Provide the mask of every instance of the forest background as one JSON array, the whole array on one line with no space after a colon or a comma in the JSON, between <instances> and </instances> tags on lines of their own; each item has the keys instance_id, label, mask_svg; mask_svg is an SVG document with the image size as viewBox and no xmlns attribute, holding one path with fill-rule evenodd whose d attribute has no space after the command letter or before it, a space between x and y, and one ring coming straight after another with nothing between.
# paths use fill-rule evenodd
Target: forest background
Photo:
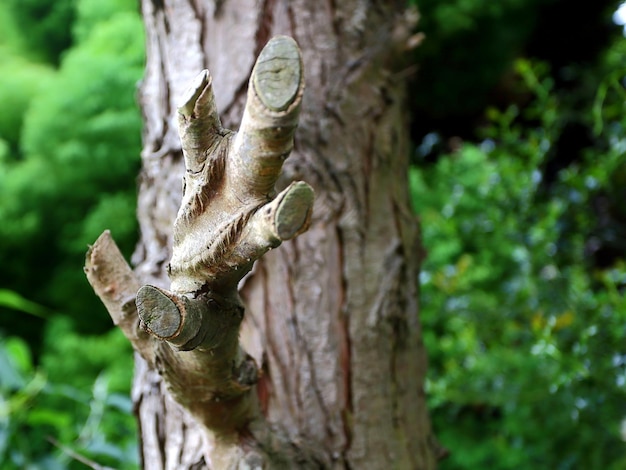
<instances>
[{"instance_id":1,"label":"forest background","mask_svg":"<svg viewBox=\"0 0 626 470\"><path fill-rule=\"evenodd\" d=\"M421 277L421 313L429 361L427 395L436 434L451 454L439 465L443 469L626 469L626 111L626 40L617 11L621 1L570 2L565 0L420 0L417 32L425 33L420 46L409 53L412 65L398 75L410 89L414 149L409 176L415 210L421 217L425 255ZM88 285L81 270L86 246L108 227L129 259L138 236L135 212L136 182L140 167L141 117L134 96L145 65L143 29L137 0L5 0L0 5L0 444L1 468L84 468L81 458L119 469L137 468L136 431L129 394L133 352Z\"/></svg>"}]
</instances>

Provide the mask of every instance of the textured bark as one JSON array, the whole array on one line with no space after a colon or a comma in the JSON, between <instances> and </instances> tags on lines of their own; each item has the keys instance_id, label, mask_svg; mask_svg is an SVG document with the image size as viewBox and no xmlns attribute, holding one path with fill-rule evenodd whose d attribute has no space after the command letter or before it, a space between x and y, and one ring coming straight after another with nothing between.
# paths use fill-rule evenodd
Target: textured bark
<instances>
[{"instance_id":1,"label":"textured bark","mask_svg":"<svg viewBox=\"0 0 626 470\"><path fill-rule=\"evenodd\" d=\"M239 285L246 309L240 336L241 345L262 370L258 384L251 389L263 419L237 435L234 443L251 468L250 448L260 447L259 465L290 468L319 467L326 468L435 469L436 444L430 426L422 388L426 365L418 317L417 284L421 250L417 222L410 210L406 177L408 161L407 112L400 58L412 27L401 7L406 3L358 0L312 2L304 0L142 0L148 43L148 63L140 94L145 123L138 215L143 236L133 259L141 283L169 290L166 267L172 256L173 227L182 197L184 163L176 122L176 110L186 88L203 68L211 70L216 105L225 128L236 129L243 113L248 80L256 58L269 38L282 33L295 38L302 52L306 87L294 149L276 186L279 192L295 180L307 181L317 193L309 231L264 255ZM138 356L133 396L140 422L142 459L147 469L222 468L215 458L216 443L199 420L173 400L149 355Z\"/></svg>"}]
</instances>

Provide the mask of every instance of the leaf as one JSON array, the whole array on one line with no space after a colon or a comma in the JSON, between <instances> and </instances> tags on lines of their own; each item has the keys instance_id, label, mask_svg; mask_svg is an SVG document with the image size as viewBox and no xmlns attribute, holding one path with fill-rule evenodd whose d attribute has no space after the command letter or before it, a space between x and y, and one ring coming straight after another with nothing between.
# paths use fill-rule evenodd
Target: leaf
<instances>
[{"instance_id":1,"label":"leaf","mask_svg":"<svg viewBox=\"0 0 626 470\"><path fill-rule=\"evenodd\" d=\"M6 289L0 289L0 307L8 308L32 315L44 319L48 319L52 313L49 309L26 299L16 292Z\"/></svg>"},{"instance_id":2,"label":"leaf","mask_svg":"<svg viewBox=\"0 0 626 470\"><path fill-rule=\"evenodd\" d=\"M0 387L3 389L18 389L24 386L26 380L16 366L9 354L3 346L0 350ZM2 414L0 410L0 418Z\"/></svg>"}]
</instances>

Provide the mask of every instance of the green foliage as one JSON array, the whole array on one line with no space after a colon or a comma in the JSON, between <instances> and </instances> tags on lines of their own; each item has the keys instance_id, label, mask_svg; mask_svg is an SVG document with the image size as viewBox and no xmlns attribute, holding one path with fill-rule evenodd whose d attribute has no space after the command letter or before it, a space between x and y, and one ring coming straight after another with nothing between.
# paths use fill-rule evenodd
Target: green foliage
<instances>
[{"instance_id":1,"label":"green foliage","mask_svg":"<svg viewBox=\"0 0 626 470\"><path fill-rule=\"evenodd\" d=\"M436 0L415 1L421 15L418 29L426 34L426 39L416 52L416 61L420 64L419 85L416 89L415 105L436 117L455 115L465 115L481 110L494 87L520 51L532 32L542 0L501 0L496 2L488 0L458 0L443 2Z\"/></svg>"},{"instance_id":2,"label":"green foliage","mask_svg":"<svg viewBox=\"0 0 626 470\"><path fill-rule=\"evenodd\" d=\"M0 99L4 112L0 114L0 136L9 146L9 150L15 155L18 150L19 140L25 112L34 96L39 92L52 77L53 71L47 66L27 61L22 57L16 55L8 49L0 46Z\"/></svg>"},{"instance_id":3,"label":"green foliage","mask_svg":"<svg viewBox=\"0 0 626 470\"><path fill-rule=\"evenodd\" d=\"M5 127L0 117L0 135L8 144L9 153L0 163L0 254L7 268L0 276L0 284L38 302L69 313L83 330L95 332L111 325L104 310L89 287L80 269L86 249L104 229L111 228L123 251L129 255L136 241L135 188L139 164L141 120L135 100L134 88L142 73L144 59L142 26L135 2L97 2L82 0L77 3L78 13L75 27L78 43L66 52L57 72L38 73L42 66L28 62L10 82L6 77L8 102L15 102L16 113L5 117L10 121ZM20 320L13 315L13 322L5 318L2 323L11 327ZM18 150L11 150L15 141L19 144ZM0 70L0 77L12 76Z\"/></svg>"},{"instance_id":4,"label":"green foliage","mask_svg":"<svg viewBox=\"0 0 626 470\"><path fill-rule=\"evenodd\" d=\"M18 150L19 134L23 121L24 113L33 95L37 93L52 75L52 68L48 65L33 62L27 58L26 36L16 23L12 8L5 2L0 2L0 99L3 111L0 115L0 140L6 148L4 152L0 152L0 161L5 161L9 158L14 157Z\"/></svg>"},{"instance_id":5,"label":"green foliage","mask_svg":"<svg viewBox=\"0 0 626 470\"><path fill-rule=\"evenodd\" d=\"M6 2L0 2L0 46L3 50L6 47L16 51L23 51L25 48L23 43L24 41L23 37L15 20L12 9L8 6Z\"/></svg>"},{"instance_id":6,"label":"green foliage","mask_svg":"<svg viewBox=\"0 0 626 470\"><path fill-rule=\"evenodd\" d=\"M77 21L73 23L72 31L74 39L78 42L82 42L89 38L92 29L107 21L111 17L123 12L127 13L136 18L139 10L139 3L135 0L78 0L76 6ZM132 40L136 42L137 38L134 34Z\"/></svg>"},{"instance_id":7,"label":"green foliage","mask_svg":"<svg viewBox=\"0 0 626 470\"><path fill-rule=\"evenodd\" d=\"M131 414L129 391L132 372L132 356L129 343L117 329L100 337L79 335L71 329L67 321L60 319L53 322L46 336L47 347L40 366L35 365L28 345L16 336L0 339L0 461L3 469L45 468L50 469L81 469L85 466L75 461L66 449L100 464L122 469L136 468L138 463L136 447L136 427Z\"/></svg>"},{"instance_id":8,"label":"green foliage","mask_svg":"<svg viewBox=\"0 0 626 470\"><path fill-rule=\"evenodd\" d=\"M626 445L620 432L626 399L626 301L622 293L626 287L626 252L623 241L610 266L598 266L589 255L589 240L601 236L596 201L623 197L626 156L623 133L626 117L610 109L622 103L619 91L603 105L602 126L613 129L601 154L596 146L585 149L586 158L558 171L553 182L544 181L552 150L561 135L568 109L554 89L554 83L545 64L520 59L515 66L522 86L535 97L523 110L514 105L502 111L493 108L486 111L491 125L481 129L486 138L479 144L466 144L457 152L443 157L433 166L411 169L411 184L415 206L422 219L423 235L428 254L423 267L421 304L426 346L430 356L430 371L427 384L433 419L439 439L452 451L450 457L440 465L442 469L492 468L497 469L622 469L626 463ZM620 51L624 46L624 39L614 46Z\"/></svg>"},{"instance_id":9,"label":"green foliage","mask_svg":"<svg viewBox=\"0 0 626 470\"><path fill-rule=\"evenodd\" d=\"M537 59L550 64L561 98L571 102L567 112L575 122L580 118L576 105L586 98L579 87L581 75L593 76L597 71L589 73L600 54L621 34L620 28L611 21L611 16L622 0L599 0L589 3L573 2L566 0L448 0L410 0L419 9L421 16L417 29L425 34L425 40L413 54L413 59L419 66L411 81L412 124L414 136L418 141L429 132L438 132L445 139L452 137L476 139L475 129L482 127L485 107L492 105L503 109L513 102L524 107L528 97L517 89L516 74L512 66L519 57Z\"/></svg>"},{"instance_id":10,"label":"green foliage","mask_svg":"<svg viewBox=\"0 0 626 470\"><path fill-rule=\"evenodd\" d=\"M26 313L37 317L48 318L53 314L49 310L42 306L26 299L17 293L7 289L0 289L0 306Z\"/></svg>"},{"instance_id":11,"label":"green foliage","mask_svg":"<svg viewBox=\"0 0 626 470\"><path fill-rule=\"evenodd\" d=\"M102 333L112 327L109 317L89 286L81 269L86 249L104 229L110 228L127 256L132 251L137 236L135 187L139 164L141 117L135 101L135 87L143 72L144 50L142 27L136 0L14 1L0 3L0 98L5 112L0 116L0 257L3 264L0 279L0 468L85 469L76 459L85 458L111 468L128 469L137 467L136 432L129 395L133 351L127 341L118 330Z\"/></svg>"},{"instance_id":12,"label":"green foliage","mask_svg":"<svg viewBox=\"0 0 626 470\"><path fill-rule=\"evenodd\" d=\"M28 49L45 60L53 63L57 63L62 52L72 44L71 29L67 27L74 21L76 0L5 0L7 7L13 18L18 29L22 31L22 36Z\"/></svg>"}]
</instances>

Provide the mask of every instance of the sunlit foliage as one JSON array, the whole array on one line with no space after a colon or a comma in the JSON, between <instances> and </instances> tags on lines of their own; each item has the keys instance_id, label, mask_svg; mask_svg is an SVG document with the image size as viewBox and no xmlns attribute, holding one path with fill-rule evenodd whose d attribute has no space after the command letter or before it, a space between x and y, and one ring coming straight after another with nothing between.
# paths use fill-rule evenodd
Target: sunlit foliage
<instances>
[{"instance_id":1,"label":"sunlit foliage","mask_svg":"<svg viewBox=\"0 0 626 470\"><path fill-rule=\"evenodd\" d=\"M4 123L9 117L0 118L0 137L5 143L0 169L0 253L4 266L0 279L1 284L43 304L71 314L79 328L95 331L109 324L104 310L89 288L80 269L86 247L106 228L111 228L126 253L130 253L136 240L135 203L135 183L139 165L141 119L135 100L135 87L143 71L144 51L141 20L135 2L98 2L83 0L77 2L76 20L73 26L76 36L75 46L64 51L59 68L21 58L7 46L2 49L10 60L0 62L2 91L15 110L11 122ZM3 323L14 326L14 322L4 316Z\"/></svg>"},{"instance_id":2,"label":"sunlit foliage","mask_svg":"<svg viewBox=\"0 0 626 470\"><path fill-rule=\"evenodd\" d=\"M132 349L120 332L112 329L110 319L88 285L81 270L86 249L104 229L111 228L127 256L137 241L136 208L136 180L139 168L141 118L135 99L135 88L143 72L144 40L138 4L135 0L72 0L53 2L43 0L0 2L0 100L3 104L0 120L0 307L0 467L8 469L42 468L51 469L83 469L80 459L90 459L100 465L123 469L138 467L137 434L129 394L132 371Z\"/></svg>"},{"instance_id":3,"label":"sunlit foliage","mask_svg":"<svg viewBox=\"0 0 626 470\"><path fill-rule=\"evenodd\" d=\"M82 469L86 466L77 459L88 459L111 468L124 469L137 468L136 429L128 389L132 373L132 355L129 343L118 329L98 337L75 334L66 320L60 317L51 322L46 339L46 351L37 367L27 342L17 337L0 337L0 460L3 469L45 468L50 470Z\"/></svg>"}]
</instances>

